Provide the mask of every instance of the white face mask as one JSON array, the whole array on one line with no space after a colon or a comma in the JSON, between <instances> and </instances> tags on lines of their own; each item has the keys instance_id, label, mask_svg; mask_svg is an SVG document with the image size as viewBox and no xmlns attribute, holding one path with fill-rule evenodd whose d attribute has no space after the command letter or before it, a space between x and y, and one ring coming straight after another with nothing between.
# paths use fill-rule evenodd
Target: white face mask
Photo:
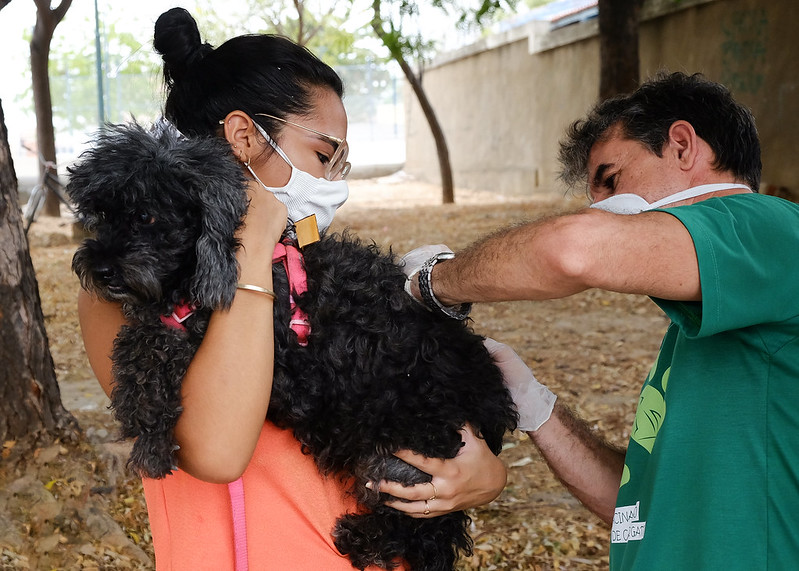
<instances>
[{"instance_id":1,"label":"white face mask","mask_svg":"<svg viewBox=\"0 0 799 571\"><path fill-rule=\"evenodd\" d=\"M277 144L258 124L254 123L258 130L282 158L288 163L292 170L290 178L286 185L278 188L266 186L257 176L249 165L247 167L254 178L267 190L271 192L287 207L289 219L295 223L315 213L320 232L326 230L332 222L336 211L348 198L348 186L345 180L330 181L324 178L317 178L310 174L295 167L284 152Z\"/></svg>"},{"instance_id":2,"label":"white face mask","mask_svg":"<svg viewBox=\"0 0 799 571\"><path fill-rule=\"evenodd\" d=\"M595 203L589 207L595 208L618 214L633 214L665 207L665 206L714 192L739 188L751 191L748 186L736 184L720 183L722 184L709 184L693 187L673 194L650 204L643 198L638 195L629 193L616 195Z\"/></svg>"}]
</instances>

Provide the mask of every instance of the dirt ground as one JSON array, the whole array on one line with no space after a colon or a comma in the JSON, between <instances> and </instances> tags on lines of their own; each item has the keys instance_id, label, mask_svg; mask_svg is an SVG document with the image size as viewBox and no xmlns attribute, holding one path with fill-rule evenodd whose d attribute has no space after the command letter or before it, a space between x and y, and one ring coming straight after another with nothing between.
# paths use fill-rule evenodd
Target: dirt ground
<instances>
[{"instance_id":1,"label":"dirt ground","mask_svg":"<svg viewBox=\"0 0 799 571\"><path fill-rule=\"evenodd\" d=\"M140 482L124 469L129 444L118 442L107 403L88 366L79 336L74 302L78 284L69 267L76 244L69 228L57 219L43 219L31 227L31 252L37 273L50 344L64 404L84 429L80 443L58 443L23 453L16 442L4 442L0 467L0 569L153 569L153 554ZM648 299L591 291L562 300L475 305L473 329L513 346L538 376L612 443L626 445L640 384L653 359L668 321ZM472 511L475 554L460 561L459 570L532 569L607 569L609 529L577 503L552 476L526 435L509 434L502 457L508 468L508 485L500 497L489 505ZM340 211L333 230L348 229L400 254L421 244L445 243L456 250L499 228L581 206L580 199L501 198L486 192L457 190L455 205L441 205L439 188L415 182L399 174L381 179L351 182L351 199Z\"/></svg>"}]
</instances>

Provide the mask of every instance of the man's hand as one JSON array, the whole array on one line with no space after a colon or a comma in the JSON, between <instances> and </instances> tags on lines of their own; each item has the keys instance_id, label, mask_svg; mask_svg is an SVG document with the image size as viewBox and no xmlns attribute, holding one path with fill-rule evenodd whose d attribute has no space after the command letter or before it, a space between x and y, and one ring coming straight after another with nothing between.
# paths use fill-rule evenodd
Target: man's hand
<instances>
[{"instance_id":1,"label":"man's hand","mask_svg":"<svg viewBox=\"0 0 799 571\"><path fill-rule=\"evenodd\" d=\"M508 346L486 337L484 344L502 373L506 385L517 408L519 415L518 429L527 432L537 431L550 417L557 397L545 386L538 382L533 373L516 353Z\"/></svg>"},{"instance_id":2,"label":"man's hand","mask_svg":"<svg viewBox=\"0 0 799 571\"><path fill-rule=\"evenodd\" d=\"M426 261L440 253L452 253L452 249L442 243L437 245L427 245L416 248L405 254L400 260L399 265L407 277L405 288L406 292L416 300L421 302L421 294L419 290L417 274L422 266Z\"/></svg>"},{"instance_id":3,"label":"man's hand","mask_svg":"<svg viewBox=\"0 0 799 571\"><path fill-rule=\"evenodd\" d=\"M385 504L416 518L433 517L489 503L501 493L507 480L507 473L501 460L492 453L484 440L476 436L468 425L461 432L464 445L454 459L429 458L406 450L397 452L396 456L432 476L432 482L406 487L397 482L379 481L379 490L401 499L388 502Z\"/></svg>"},{"instance_id":4,"label":"man's hand","mask_svg":"<svg viewBox=\"0 0 799 571\"><path fill-rule=\"evenodd\" d=\"M424 262L440 253L452 253L453 251L447 246L442 243L437 245L427 245L416 248L405 254L400 260L399 264L406 276L411 276L419 270Z\"/></svg>"}]
</instances>

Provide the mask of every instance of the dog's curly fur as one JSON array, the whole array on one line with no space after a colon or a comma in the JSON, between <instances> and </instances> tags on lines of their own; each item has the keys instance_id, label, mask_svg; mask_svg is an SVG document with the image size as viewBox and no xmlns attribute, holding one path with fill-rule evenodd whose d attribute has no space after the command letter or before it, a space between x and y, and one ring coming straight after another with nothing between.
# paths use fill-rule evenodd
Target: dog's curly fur
<instances>
[{"instance_id":1,"label":"dog's curly fur","mask_svg":"<svg viewBox=\"0 0 799 571\"><path fill-rule=\"evenodd\" d=\"M308 315L312 329L307 346L301 346L290 326L288 279L281 263L273 266L275 302L275 371L268 418L278 426L289 428L323 473L336 477L352 477L351 492L364 509L341 517L332 533L337 547L361 570L370 565L392 568L403 559L414 569L452 569L460 551L471 552L467 515L460 511L431 519L415 519L382 505L387 495L367 489L364 483L385 478L409 484L430 481L430 476L397 459L392 453L407 448L430 457L452 458L462 445L459 430L468 422L498 455L505 431L515 428L516 414L500 374L479 338L463 324L426 311L403 291L404 277L393 256L346 234L326 237L303 250L309 290L295 300ZM121 303L129 324L117 335L112 356L114 381L112 408L126 438L136 438L129 464L142 475L164 478L174 467L174 427L180 412L180 382L204 334L211 311L228 307L234 298L237 275L235 233L247 208L244 178L225 141L212 139L188 140L167 132L155 137L137 125L108 127L71 173L68 191L82 220L95 234L77 250L72 264L84 288L105 299ZM186 301L196 308L184 331L161 324L160 317Z\"/></svg>"}]
</instances>

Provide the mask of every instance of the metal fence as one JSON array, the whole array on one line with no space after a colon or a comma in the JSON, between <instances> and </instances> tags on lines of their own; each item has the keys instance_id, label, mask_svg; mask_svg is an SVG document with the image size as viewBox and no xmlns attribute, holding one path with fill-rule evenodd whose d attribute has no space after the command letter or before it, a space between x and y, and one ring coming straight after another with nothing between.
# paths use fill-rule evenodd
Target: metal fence
<instances>
[{"instance_id":1,"label":"metal fence","mask_svg":"<svg viewBox=\"0 0 799 571\"><path fill-rule=\"evenodd\" d=\"M394 165L404 163L405 143L403 92L404 80L398 66L392 62L347 66L336 68L345 85L344 103L349 117L348 137L354 168L364 165L389 164ZM91 138L99 123L96 75L51 75L51 87L59 160L76 156ZM163 96L161 76L156 73L129 74L119 73L112 77L106 77L103 91L105 120L116 124L134 119L145 124L154 120L160 115Z\"/></svg>"}]
</instances>

